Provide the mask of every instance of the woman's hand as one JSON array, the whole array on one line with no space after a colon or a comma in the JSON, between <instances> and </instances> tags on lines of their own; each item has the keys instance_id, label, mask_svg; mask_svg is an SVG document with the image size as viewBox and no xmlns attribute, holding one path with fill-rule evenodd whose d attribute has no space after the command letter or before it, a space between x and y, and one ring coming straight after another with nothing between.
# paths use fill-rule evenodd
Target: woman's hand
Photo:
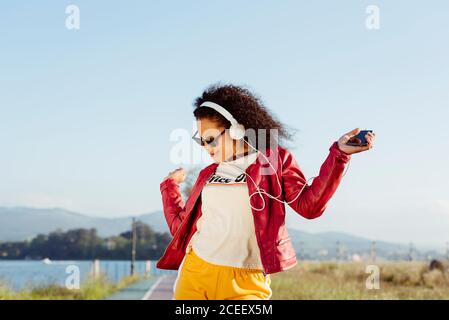
<instances>
[{"instance_id":1,"label":"woman's hand","mask_svg":"<svg viewBox=\"0 0 449 320\"><path fill-rule=\"evenodd\" d=\"M171 178L173 178L176 183L179 184L185 180L185 170L182 168L178 168L173 171L172 171L163 179L165 180Z\"/></svg>"},{"instance_id":2,"label":"woman's hand","mask_svg":"<svg viewBox=\"0 0 449 320\"><path fill-rule=\"evenodd\" d=\"M369 132L365 135L366 141L367 139L368 145L366 146L350 146L346 144L350 139L358 134L361 131L358 127L342 136L338 141L338 146L340 150L348 154L352 154L361 152L366 151L374 147L375 134L373 132Z\"/></svg>"}]
</instances>

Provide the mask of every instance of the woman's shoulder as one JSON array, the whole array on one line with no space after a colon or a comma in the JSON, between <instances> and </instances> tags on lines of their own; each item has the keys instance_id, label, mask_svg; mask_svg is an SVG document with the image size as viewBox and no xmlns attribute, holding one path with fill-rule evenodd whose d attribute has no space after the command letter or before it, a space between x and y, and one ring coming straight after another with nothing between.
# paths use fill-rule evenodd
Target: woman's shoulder
<instances>
[{"instance_id":1,"label":"woman's shoulder","mask_svg":"<svg viewBox=\"0 0 449 320\"><path fill-rule=\"evenodd\" d=\"M292 157L292 155L291 151L287 148L283 146L279 145L275 146L277 147L273 147L267 148L263 151L267 157L271 158L276 157L281 158L279 159L284 160L290 157Z\"/></svg>"},{"instance_id":2,"label":"woman's shoulder","mask_svg":"<svg viewBox=\"0 0 449 320\"><path fill-rule=\"evenodd\" d=\"M270 165L275 167L280 166L282 168L290 164L295 161L292 154L289 149L280 145L274 147L273 146L262 149L262 148L258 151L262 154L258 156L259 162L262 167ZM267 160L269 163L268 165Z\"/></svg>"},{"instance_id":3,"label":"woman's shoulder","mask_svg":"<svg viewBox=\"0 0 449 320\"><path fill-rule=\"evenodd\" d=\"M213 163L212 163L208 165L199 171L199 177L205 174L207 174L213 171L218 165L219 164L215 162Z\"/></svg>"}]
</instances>

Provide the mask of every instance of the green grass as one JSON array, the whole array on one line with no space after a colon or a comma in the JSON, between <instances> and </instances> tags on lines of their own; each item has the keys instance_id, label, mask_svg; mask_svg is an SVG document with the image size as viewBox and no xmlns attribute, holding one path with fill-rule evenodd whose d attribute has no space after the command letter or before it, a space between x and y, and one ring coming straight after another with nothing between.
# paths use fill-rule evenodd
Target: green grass
<instances>
[{"instance_id":1,"label":"green grass","mask_svg":"<svg viewBox=\"0 0 449 320\"><path fill-rule=\"evenodd\" d=\"M115 284L108 281L106 277L103 276L95 279L91 278L81 284L80 289L68 289L62 286L54 285L40 286L28 289L18 292L13 291L5 285L0 285L0 300L100 300L123 288L140 280L140 276L130 276L122 278L119 282Z\"/></svg>"},{"instance_id":2,"label":"green grass","mask_svg":"<svg viewBox=\"0 0 449 320\"><path fill-rule=\"evenodd\" d=\"M378 263L380 270L380 289L367 289L365 284L369 274L365 272L366 265L362 263L343 262L339 263L321 263L301 262L294 268L285 272L271 274L273 295L272 299L296 299L300 300L315 299L336 299L340 300L353 299L387 299L391 300L402 299L449 299L449 276L438 270L429 271L426 263L412 262L392 262Z\"/></svg>"}]
</instances>

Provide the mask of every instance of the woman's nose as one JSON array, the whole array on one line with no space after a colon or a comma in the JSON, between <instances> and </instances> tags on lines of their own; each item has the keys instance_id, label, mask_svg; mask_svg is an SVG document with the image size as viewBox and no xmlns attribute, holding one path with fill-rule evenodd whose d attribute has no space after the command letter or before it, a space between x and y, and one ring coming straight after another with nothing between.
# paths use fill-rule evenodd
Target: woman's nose
<instances>
[{"instance_id":1,"label":"woman's nose","mask_svg":"<svg viewBox=\"0 0 449 320\"><path fill-rule=\"evenodd\" d=\"M212 147L210 145L206 144L204 146L205 150L209 153L212 151Z\"/></svg>"}]
</instances>

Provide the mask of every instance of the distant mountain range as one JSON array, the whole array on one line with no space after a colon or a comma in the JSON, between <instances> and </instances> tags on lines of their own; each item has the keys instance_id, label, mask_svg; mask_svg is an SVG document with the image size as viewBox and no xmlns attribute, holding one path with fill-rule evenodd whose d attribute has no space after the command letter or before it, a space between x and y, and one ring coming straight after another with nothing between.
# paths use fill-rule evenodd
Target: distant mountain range
<instances>
[{"instance_id":1,"label":"distant mountain range","mask_svg":"<svg viewBox=\"0 0 449 320\"><path fill-rule=\"evenodd\" d=\"M308 259L347 259L366 258L370 257L372 248L374 248L377 256L387 259L404 259L408 258L409 250L408 246L401 244L392 243L383 241L375 241L373 245L373 240L355 236L349 234L338 232L331 232L311 233L289 228L288 230L294 246L298 254L301 257ZM417 250L414 254L422 256Z\"/></svg>"},{"instance_id":2,"label":"distant mountain range","mask_svg":"<svg viewBox=\"0 0 449 320\"><path fill-rule=\"evenodd\" d=\"M0 207L0 241L20 241L32 238L38 234L46 234L57 229L66 230L77 228L96 228L99 235L103 237L115 235L130 229L132 217L108 218L87 216L60 208L53 208L43 209L24 207ZM370 254L372 240L354 236L344 233L333 232L317 233L310 233L290 228L289 233L295 248L300 256L311 259L328 258L348 258L354 255L366 256ZM381 241L376 241L375 247L378 255L387 258L404 258L408 253L408 247L403 245ZM157 232L169 232L162 210L137 216L137 219L149 225Z\"/></svg>"},{"instance_id":3,"label":"distant mountain range","mask_svg":"<svg viewBox=\"0 0 449 320\"><path fill-rule=\"evenodd\" d=\"M124 231L130 230L132 217L108 218L87 216L74 212L59 208L50 208L46 209L23 207L0 207L0 241L19 241L32 238L38 234L46 234L57 229L67 230L77 228L96 228L100 236L105 237L119 234ZM159 211L151 213L135 216L141 221L151 226L155 231L162 232L169 231L162 211Z\"/></svg>"}]
</instances>

